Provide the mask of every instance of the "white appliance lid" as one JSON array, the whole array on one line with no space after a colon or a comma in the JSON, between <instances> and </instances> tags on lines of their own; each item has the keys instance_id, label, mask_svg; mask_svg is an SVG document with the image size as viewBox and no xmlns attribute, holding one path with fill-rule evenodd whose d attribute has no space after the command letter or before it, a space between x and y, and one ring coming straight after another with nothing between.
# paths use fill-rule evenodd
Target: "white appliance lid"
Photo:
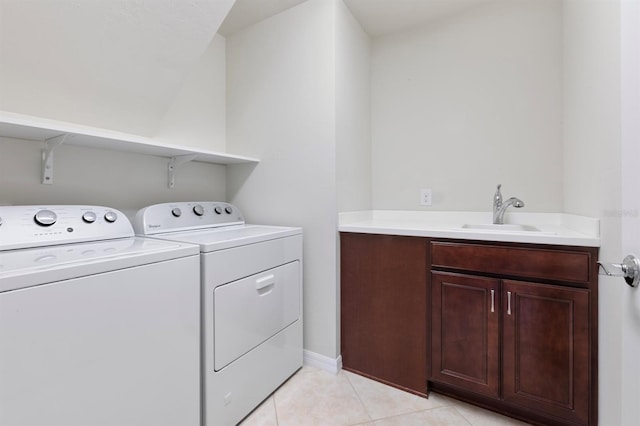
<instances>
[{"instance_id":1,"label":"white appliance lid","mask_svg":"<svg viewBox=\"0 0 640 426\"><path fill-rule=\"evenodd\" d=\"M64 244L42 247L0 251L0 293L6 291L90 275L194 255L198 255L199 251L197 246L182 243L137 237L126 238L82 243Z\"/></svg>"}]
</instances>

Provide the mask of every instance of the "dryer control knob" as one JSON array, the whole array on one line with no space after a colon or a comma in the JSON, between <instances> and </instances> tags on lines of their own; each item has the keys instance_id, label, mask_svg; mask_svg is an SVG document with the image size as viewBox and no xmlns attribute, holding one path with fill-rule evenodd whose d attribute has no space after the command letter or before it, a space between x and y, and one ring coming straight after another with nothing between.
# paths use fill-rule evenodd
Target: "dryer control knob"
<instances>
[{"instance_id":1,"label":"dryer control knob","mask_svg":"<svg viewBox=\"0 0 640 426\"><path fill-rule=\"evenodd\" d=\"M0 226L1 226L3 222L1 216L0 219Z\"/></svg>"},{"instance_id":2,"label":"dryer control knob","mask_svg":"<svg viewBox=\"0 0 640 426\"><path fill-rule=\"evenodd\" d=\"M198 216L202 216L204 213L204 208L201 206L203 205L195 205L193 208L193 212Z\"/></svg>"},{"instance_id":3,"label":"dryer control knob","mask_svg":"<svg viewBox=\"0 0 640 426\"><path fill-rule=\"evenodd\" d=\"M222 208L220 206L216 206L214 209L215 213L217 214L221 214L222 212Z\"/></svg>"},{"instance_id":4,"label":"dryer control knob","mask_svg":"<svg viewBox=\"0 0 640 426\"><path fill-rule=\"evenodd\" d=\"M43 226L50 226L56 223L57 219L57 215L53 211L49 210L40 210L35 214L34 219L37 224Z\"/></svg>"},{"instance_id":5,"label":"dryer control knob","mask_svg":"<svg viewBox=\"0 0 640 426\"><path fill-rule=\"evenodd\" d=\"M228 207L225 207L225 211L227 214L231 214L233 210L232 209L230 206L226 206Z\"/></svg>"},{"instance_id":6,"label":"dryer control knob","mask_svg":"<svg viewBox=\"0 0 640 426\"><path fill-rule=\"evenodd\" d=\"M104 216L104 218L107 222L112 223L116 221L117 219L117 215L115 212L111 211L107 211Z\"/></svg>"},{"instance_id":7,"label":"dryer control knob","mask_svg":"<svg viewBox=\"0 0 640 426\"><path fill-rule=\"evenodd\" d=\"M87 223L93 223L96 221L97 217L95 213L91 211L88 211L84 213L82 217L83 221Z\"/></svg>"},{"instance_id":8,"label":"dryer control knob","mask_svg":"<svg viewBox=\"0 0 640 426\"><path fill-rule=\"evenodd\" d=\"M182 213L181 209L176 207L171 210L172 215L175 217L179 217L183 214Z\"/></svg>"}]
</instances>

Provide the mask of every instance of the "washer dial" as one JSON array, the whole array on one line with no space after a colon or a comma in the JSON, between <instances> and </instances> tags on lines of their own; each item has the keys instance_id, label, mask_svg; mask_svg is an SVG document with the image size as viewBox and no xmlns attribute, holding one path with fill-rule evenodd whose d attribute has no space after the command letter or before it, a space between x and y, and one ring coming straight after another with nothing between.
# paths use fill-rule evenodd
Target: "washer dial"
<instances>
[{"instance_id":1,"label":"washer dial","mask_svg":"<svg viewBox=\"0 0 640 426\"><path fill-rule=\"evenodd\" d=\"M198 216L203 216L204 212L204 210L203 206L198 204L193 207L193 212Z\"/></svg>"},{"instance_id":2,"label":"washer dial","mask_svg":"<svg viewBox=\"0 0 640 426\"><path fill-rule=\"evenodd\" d=\"M56 223L57 219L57 215L53 211L49 210L40 210L35 214L34 219L37 224L41 226L50 226Z\"/></svg>"}]
</instances>

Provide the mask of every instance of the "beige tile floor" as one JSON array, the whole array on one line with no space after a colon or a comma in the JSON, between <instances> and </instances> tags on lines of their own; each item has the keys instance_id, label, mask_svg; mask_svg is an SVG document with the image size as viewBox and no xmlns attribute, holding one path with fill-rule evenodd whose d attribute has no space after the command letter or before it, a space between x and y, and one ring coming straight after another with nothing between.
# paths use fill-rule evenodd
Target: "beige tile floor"
<instances>
[{"instance_id":1,"label":"beige tile floor","mask_svg":"<svg viewBox=\"0 0 640 426\"><path fill-rule=\"evenodd\" d=\"M310 367L303 367L242 422L241 426L348 426L352 425L373 426L438 426L443 425L488 426L525 425L523 423L434 393L427 399L416 396L349 372L343 371L335 375Z\"/></svg>"}]
</instances>

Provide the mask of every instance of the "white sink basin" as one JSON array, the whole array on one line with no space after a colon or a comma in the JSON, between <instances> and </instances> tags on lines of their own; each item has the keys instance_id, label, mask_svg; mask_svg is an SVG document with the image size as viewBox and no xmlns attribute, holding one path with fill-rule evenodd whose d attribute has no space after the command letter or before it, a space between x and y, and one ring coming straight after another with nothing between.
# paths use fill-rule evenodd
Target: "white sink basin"
<instances>
[{"instance_id":1,"label":"white sink basin","mask_svg":"<svg viewBox=\"0 0 640 426\"><path fill-rule=\"evenodd\" d=\"M505 232L519 232L517 233L526 232L550 234L549 232L544 232L540 230L540 229L530 225L508 224L466 224L462 226L463 229L476 230L486 231Z\"/></svg>"}]
</instances>

